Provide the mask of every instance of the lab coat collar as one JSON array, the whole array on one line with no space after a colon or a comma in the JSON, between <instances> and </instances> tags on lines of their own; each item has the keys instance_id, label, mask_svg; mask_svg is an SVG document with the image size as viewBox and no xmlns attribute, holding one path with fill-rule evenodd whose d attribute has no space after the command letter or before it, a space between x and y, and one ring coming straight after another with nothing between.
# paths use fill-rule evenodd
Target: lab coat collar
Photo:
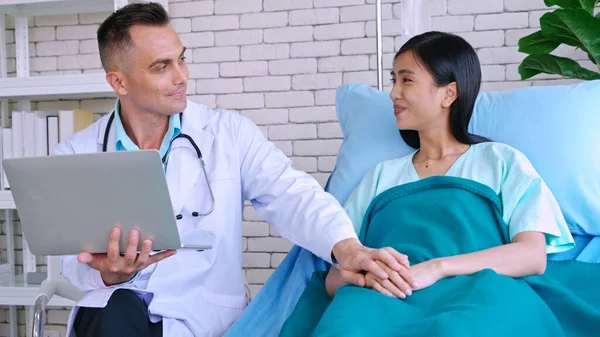
<instances>
[{"instance_id":1,"label":"lab coat collar","mask_svg":"<svg viewBox=\"0 0 600 337\"><path fill-rule=\"evenodd\" d=\"M104 137L107 124L110 117L114 111L114 110L104 116L98 121L99 125L98 129L97 142L99 146L99 149L102 149L104 142ZM111 128L109 131L107 142L109 144L115 144L115 143L114 120ZM115 152L116 150L115 146L107 146L107 152Z\"/></svg>"},{"instance_id":2,"label":"lab coat collar","mask_svg":"<svg viewBox=\"0 0 600 337\"><path fill-rule=\"evenodd\" d=\"M183 125L187 120L188 124L186 127L190 127L191 123L192 129L201 130L206 126L215 113L214 111L203 105L198 104L188 100L186 108L183 112ZM100 124L99 131L97 137L97 141L101 149L104 142L104 133L111 114L118 110L119 99L115 100L115 106L111 112L103 117L99 122ZM111 129L109 131L108 144L115 144L116 139L115 136L115 122L113 121ZM188 133L193 137L192 130L186 130L181 124L182 132L184 133ZM114 146L107 146L107 151L115 151Z\"/></svg>"}]
</instances>

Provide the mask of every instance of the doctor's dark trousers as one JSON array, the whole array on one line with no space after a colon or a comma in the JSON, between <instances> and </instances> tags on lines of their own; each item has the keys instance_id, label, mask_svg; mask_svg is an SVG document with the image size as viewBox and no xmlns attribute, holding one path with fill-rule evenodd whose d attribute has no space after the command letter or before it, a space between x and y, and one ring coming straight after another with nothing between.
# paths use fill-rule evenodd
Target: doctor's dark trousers
<instances>
[{"instance_id":1,"label":"doctor's dark trousers","mask_svg":"<svg viewBox=\"0 0 600 337\"><path fill-rule=\"evenodd\" d=\"M150 322L146 305L143 300L130 290L120 289L114 292L104 308L79 308L73 327L77 337L162 337L163 333L162 328L162 322L154 323Z\"/></svg>"}]
</instances>

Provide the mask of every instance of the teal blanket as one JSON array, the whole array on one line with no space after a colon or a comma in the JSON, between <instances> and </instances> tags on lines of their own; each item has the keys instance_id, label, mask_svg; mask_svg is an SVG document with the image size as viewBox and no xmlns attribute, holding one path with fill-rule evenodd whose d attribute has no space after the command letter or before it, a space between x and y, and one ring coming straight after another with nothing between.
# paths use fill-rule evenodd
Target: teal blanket
<instances>
[{"instance_id":1,"label":"teal blanket","mask_svg":"<svg viewBox=\"0 0 600 337\"><path fill-rule=\"evenodd\" d=\"M281 330L280 336L386 336L507 337L555 337L600 336L600 265L573 261L549 261L545 275L520 278L513 278L497 274L492 270L486 270L470 275L445 278L403 300L388 297L372 290L348 285L340 288L332 301L326 293L324 283L325 273L317 271ZM430 259L473 252L509 243L508 228L502 220L500 198L487 186L465 179L450 177L434 177L389 189L373 200L366 214L359 238L368 247L393 247L398 251L408 255L413 265Z\"/></svg>"}]
</instances>

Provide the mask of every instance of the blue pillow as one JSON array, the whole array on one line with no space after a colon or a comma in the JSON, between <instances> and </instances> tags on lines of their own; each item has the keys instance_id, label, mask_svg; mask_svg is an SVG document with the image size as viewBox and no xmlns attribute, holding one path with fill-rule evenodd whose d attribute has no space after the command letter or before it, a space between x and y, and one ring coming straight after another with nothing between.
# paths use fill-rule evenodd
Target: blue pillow
<instances>
[{"instance_id":1,"label":"blue pillow","mask_svg":"<svg viewBox=\"0 0 600 337\"><path fill-rule=\"evenodd\" d=\"M328 191L343 204L368 171L382 161L404 156L414 150L404 142L395 126L395 117L393 113L393 105L388 93L374 89L366 84L345 84L336 89L336 112L344 139L338 153L335 168L329 179L327 186Z\"/></svg>"},{"instance_id":2,"label":"blue pillow","mask_svg":"<svg viewBox=\"0 0 600 337\"><path fill-rule=\"evenodd\" d=\"M529 87L500 92L480 92L469 128L470 132L513 146L525 154L545 181L557 199L573 234L600 235L600 120L600 81L588 81L570 85ZM336 109L344 139L338 154L336 166L329 180L328 190L343 204L353 190L360 182L365 173L382 161L403 156L413 151L401 138L395 124L389 93L379 91L365 84L347 84L337 88Z\"/></svg>"}]
</instances>

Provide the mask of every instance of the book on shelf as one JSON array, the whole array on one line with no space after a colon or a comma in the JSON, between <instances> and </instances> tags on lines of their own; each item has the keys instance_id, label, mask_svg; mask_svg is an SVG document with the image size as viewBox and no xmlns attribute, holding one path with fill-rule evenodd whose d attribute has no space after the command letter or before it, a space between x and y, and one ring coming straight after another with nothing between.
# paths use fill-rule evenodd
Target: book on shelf
<instances>
[{"instance_id":1,"label":"book on shelf","mask_svg":"<svg viewBox=\"0 0 600 337\"><path fill-rule=\"evenodd\" d=\"M83 109L77 109L73 110L60 110L57 112L35 111L12 111L11 117L12 123L11 128L2 128L1 146L0 146L2 158L15 158L39 156L46 156L52 154L56 145L61 142L69 138L75 133L87 127L93 123L95 119L94 114L91 110ZM2 172L1 189L6 189L10 188L2 167L0 167Z\"/></svg>"},{"instance_id":2,"label":"book on shelf","mask_svg":"<svg viewBox=\"0 0 600 337\"><path fill-rule=\"evenodd\" d=\"M59 110L58 118L59 126L59 141L61 142L71 137L74 133L79 131L85 128L90 125L94 122L94 115L91 110L79 109L73 110Z\"/></svg>"}]
</instances>

